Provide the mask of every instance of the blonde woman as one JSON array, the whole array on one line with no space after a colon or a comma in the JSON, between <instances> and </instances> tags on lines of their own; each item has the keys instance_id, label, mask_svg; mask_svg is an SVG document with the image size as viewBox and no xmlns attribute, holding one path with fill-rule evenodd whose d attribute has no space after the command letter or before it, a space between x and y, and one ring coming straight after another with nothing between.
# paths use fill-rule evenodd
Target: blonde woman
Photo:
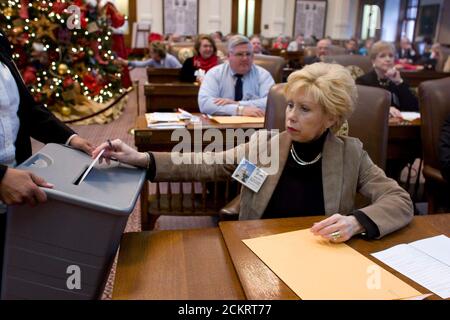
<instances>
[{"instance_id":1,"label":"blonde woman","mask_svg":"<svg viewBox=\"0 0 450 320\"><path fill-rule=\"evenodd\" d=\"M349 72L342 66L335 64L316 63L294 73L289 77L285 92L288 102L286 108L286 130L281 133L268 134L263 130L255 133L247 143L221 153L203 153L203 164L174 164L172 153L139 153L119 140L100 145L94 152L94 158L103 148L105 158L115 157L125 163L148 168L148 178L153 181L189 181L211 177L230 177L242 159L258 159L253 163L258 167L268 171L273 169L259 190L255 192L246 187L242 187L239 219L243 220L318 215L323 215L325 219L311 227L311 232L333 242L344 242L357 235L362 235L370 239L382 237L408 224L414 215L410 196L393 180L386 177L385 173L372 162L359 139L337 136L333 134L352 113L356 97L356 85ZM261 140L274 157L275 168L253 156L262 153ZM370 206L355 210L355 196L358 191L371 200ZM227 164L222 164L212 161L218 159ZM184 154L188 158L193 158L194 154Z\"/></svg>"}]
</instances>

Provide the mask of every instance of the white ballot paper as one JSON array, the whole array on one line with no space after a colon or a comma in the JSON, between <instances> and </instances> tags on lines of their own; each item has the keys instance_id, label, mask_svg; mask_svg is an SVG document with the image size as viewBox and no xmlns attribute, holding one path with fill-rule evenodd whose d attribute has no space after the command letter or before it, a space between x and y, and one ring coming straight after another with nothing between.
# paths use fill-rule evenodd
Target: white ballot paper
<instances>
[{"instance_id":1,"label":"white ballot paper","mask_svg":"<svg viewBox=\"0 0 450 320\"><path fill-rule=\"evenodd\" d=\"M404 244L398 245L383 251L371 254L376 258L434 293L444 299L450 298L450 239L444 235L442 235Z\"/></svg>"},{"instance_id":2,"label":"white ballot paper","mask_svg":"<svg viewBox=\"0 0 450 320\"><path fill-rule=\"evenodd\" d=\"M100 151L100 152L97 156L92 162L80 180L79 184L81 184L87 176L99 159L102 155L104 153L105 149L104 149Z\"/></svg>"}]
</instances>

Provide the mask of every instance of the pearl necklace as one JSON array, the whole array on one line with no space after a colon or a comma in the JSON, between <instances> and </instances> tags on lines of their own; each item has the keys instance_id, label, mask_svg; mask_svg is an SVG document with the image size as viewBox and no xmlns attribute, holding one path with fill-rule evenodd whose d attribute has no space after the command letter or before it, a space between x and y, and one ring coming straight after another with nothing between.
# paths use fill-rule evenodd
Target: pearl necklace
<instances>
[{"instance_id":1,"label":"pearl necklace","mask_svg":"<svg viewBox=\"0 0 450 320\"><path fill-rule=\"evenodd\" d=\"M310 165L315 163L319 161L321 158L322 157L322 153L319 153L316 158L309 162L307 162L301 159L300 158L297 154L295 150L293 144L290 151L293 158L295 162L302 166Z\"/></svg>"}]
</instances>

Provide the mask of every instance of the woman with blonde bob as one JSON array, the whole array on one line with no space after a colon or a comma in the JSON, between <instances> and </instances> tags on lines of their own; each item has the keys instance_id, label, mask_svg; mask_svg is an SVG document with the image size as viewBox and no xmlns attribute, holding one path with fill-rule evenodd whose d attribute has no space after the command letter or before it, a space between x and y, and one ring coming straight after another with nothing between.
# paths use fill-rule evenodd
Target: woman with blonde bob
<instances>
[{"instance_id":1,"label":"woman with blonde bob","mask_svg":"<svg viewBox=\"0 0 450 320\"><path fill-rule=\"evenodd\" d=\"M202 164L176 164L172 161L174 154L153 152L139 153L119 140L100 145L93 153L94 158L102 149L106 149L103 156L108 160L113 156L122 162L148 169L148 178L152 181L189 181L210 178L223 178L231 176L243 158L254 159L254 165L270 173L257 193L244 186L241 192L239 220L321 215L326 217L311 227L311 233L337 243L344 242L356 235L362 235L370 239L382 237L408 224L413 216L412 203L408 194L393 180L386 177L385 173L372 162L359 139L337 136L333 134L350 115L354 107L356 98L356 86L349 72L342 66L335 64L315 63L292 74L288 79L285 92L288 102L286 108L286 130L280 133L260 130L251 137L249 142L223 152L202 154ZM354 201L357 191L371 200L371 205L356 210ZM270 164L257 156L263 153L271 155ZM194 159L195 154L183 154L188 159Z\"/></svg>"},{"instance_id":2,"label":"woman with blonde bob","mask_svg":"<svg viewBox=\"0 0 450 320\"><path fill-rule=\"evenodd\" d=\"M356 79L356 83L362 85L378 87L387 90L391 93L391 104L390 113L391 117L402 118L401 111L418 111L418 100L411 91L409 85L402 79L401 74L395 67L395 47L390 43L382 41L377 41L371 48L369 56L373 64L373 70L366 74Z\"/></svg>"}]
</instances>

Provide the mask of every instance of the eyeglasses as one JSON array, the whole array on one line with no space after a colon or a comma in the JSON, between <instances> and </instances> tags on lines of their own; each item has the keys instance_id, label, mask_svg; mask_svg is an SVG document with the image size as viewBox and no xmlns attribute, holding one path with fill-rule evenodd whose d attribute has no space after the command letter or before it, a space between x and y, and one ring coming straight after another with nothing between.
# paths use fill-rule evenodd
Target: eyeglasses
<instances>
[{"instance_id":1,"label":"eyeglasses","mask_svg":"<svg viewBox=\"0 0 450 320\"><path fill-rule=\"evenodd\" d=\"M254 54L250 52L239 52L237 53L233 53L233 55L241 59L245 57L249 57L248 58L252 56Z\"/></svg>"}]
</instances>

